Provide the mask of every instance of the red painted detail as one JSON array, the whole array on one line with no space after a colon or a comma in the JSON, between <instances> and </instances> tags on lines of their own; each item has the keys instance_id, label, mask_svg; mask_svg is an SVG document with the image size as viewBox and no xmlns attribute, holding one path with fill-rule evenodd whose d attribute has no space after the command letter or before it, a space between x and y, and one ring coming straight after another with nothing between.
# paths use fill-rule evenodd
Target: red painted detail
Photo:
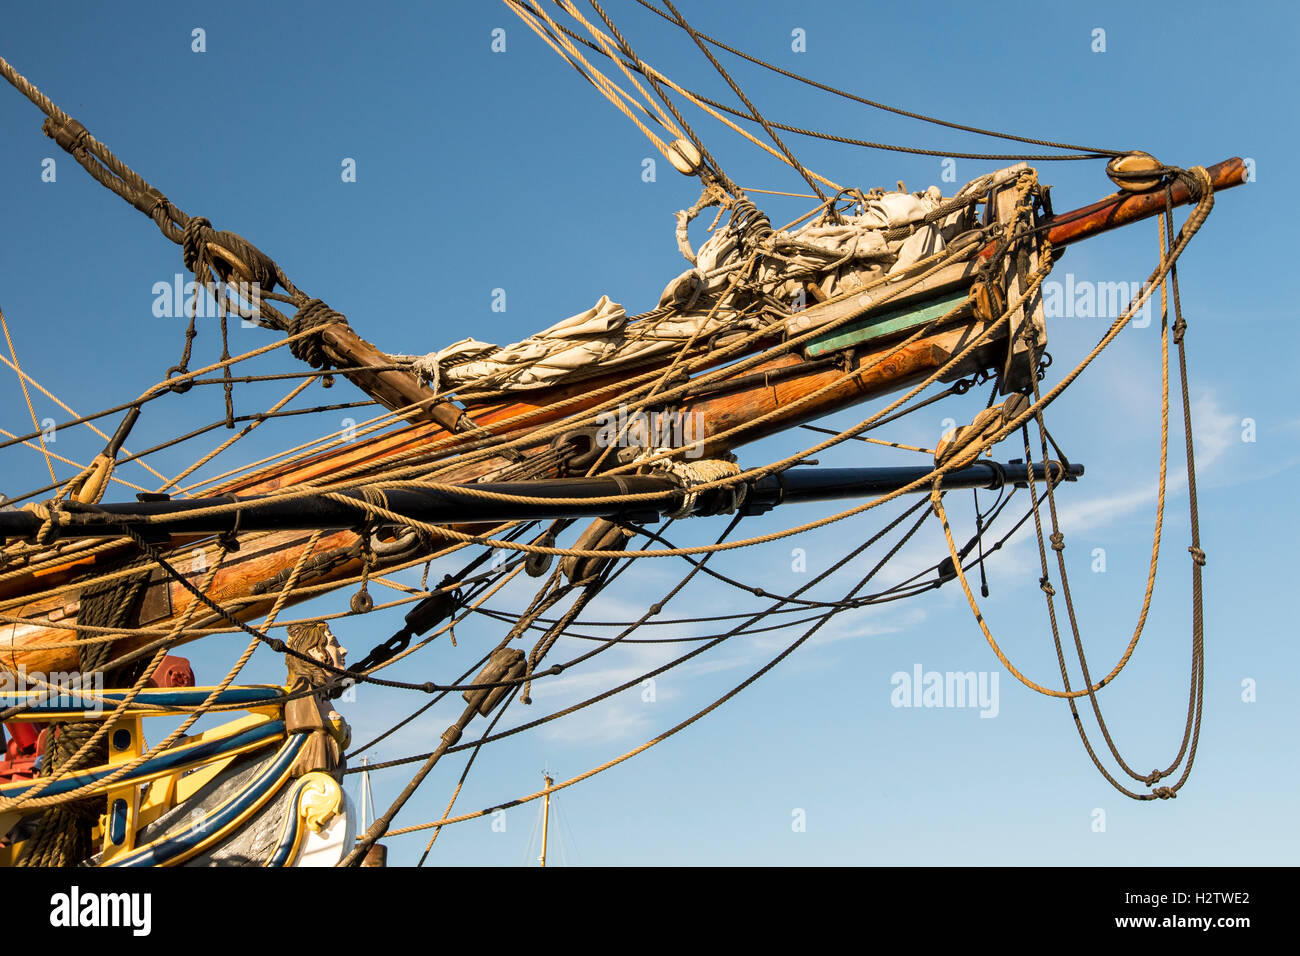
<instances>
[{"instance_id":1,"label":"red painted detail","mask_svg":"<svg viewBox=\"0 0 1300 956\"><path fill-rule=\"evenodd\" d=\"M42 734L45 724L11 722L4 725L9 739L5 742L4 757L0 762L0 783L33 779L36 775L35 763L43 751Z\"/></svg>"},{"instance_id":2,"label":"red painted detail","mask_svg":"<svg viewBox=\"0 0 1300 956\"><path fill-rule=\"evenodd\" d=\"M188 659L180 656L166 655L150 679L150 686L160 688L191 687L195 685L195 679L191 664Z\"/></svg>"}]
</instances>

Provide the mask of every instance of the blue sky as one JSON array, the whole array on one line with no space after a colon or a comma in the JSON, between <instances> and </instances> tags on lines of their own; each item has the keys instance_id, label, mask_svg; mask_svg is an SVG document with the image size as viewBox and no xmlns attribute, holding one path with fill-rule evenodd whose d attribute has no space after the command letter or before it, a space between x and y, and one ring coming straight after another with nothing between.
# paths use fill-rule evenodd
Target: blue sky
<instances>
[{"instance_id":1,"label":"blue sky","mask_svg":"<svg viewBox=\"0 0 1300 956\"><path fill-rule=\"evenodd\" d=\"M808 3L678 4L697 27L790 69L904 108L1033 137L1145 150L1179 166L1249 156L1257 181L1224 194L1181 264L1207 567L1205 715L1195 773L1176 801L1134 804L1112 791L1087 760L1063 703L1033 694L1001 671L996 718L969 708L894 708L890 677L901 670L1000 672L958 589L844 616L735 700L664 744L563 794L568 861L589 864L1278 864L1296 859L1294 733L1299 692L1289 554L1296 477L1295 321L1284 195L1295 175L1290 62L1298 18L1290 4L1243 4L1227 19L1208 3L1157 5L930 4L910 9L818 0ZM641 312L684 266L675 248L672 214L695 200L697 187L661 163L654 183L641 178L651 145L500 3L29 5L6 13L0 53L185 211L246 236L278 260L298 286L342 311L364 336L390 352L427 352L467 336L506 344L609 297ZM40 134L40 112L10 89L0 93L1 302L25 369L80 412L135 397L178 358L183 325L151 314L153 284L184 270L177 248ZM1051 431L1088 475L1060 495L1088 660L1099 670L1121 653L1138 615L1150 546L1159 437L1159 322L1127 330L1050 411ZM658 680L653 703L639 690L484 750L456 806L470 811L539 789L543 767L563 781L656 735L728 690L794 638L785 633L741 636ZM1176 419L1164 549L1148 628L1128 669L1101 696L1118 743L1135 768L1163 767L1177 749L1185 715L1190 620L1187 506ZM723 61L768 117L802 127L950 151L1016 152L1013 145L916 123L833 98L728 58ZM1031 537L1018 537L989 563L988 619L1021 669L1054 687L1059 683ZM717 558L718 569L778 592L801 585L790 551L801 546L813 574L880 526L875 511L800 538ZM940 160L787 138L802 162L845 185L942 187ZM679 81L730 103L731 94L687 38L628 0L606 5L641 56ZM1140 281L1156 262L1155 225L1149 222L1068 250L1053 276L1091 282ZM462 865L523 863L537 810L533 804L507 812L502 833L485 818L445 829L430 860ZM532 718L667 661L665 644L616 650L536 690L533 708L515 707L501 726ZM741 186L805 192L798 176L706 117L687 114L722 166ZM498 638L499 624L480 620L414 658L395 677L449 679ZM623 619L685 570L658 559L631 570L592 614ZM1098 162L1038 166L1059 210L1083 205L1111 191ZM219 395L190 395L142 418L138 441L216 418ZM361 741L423 702L363 689L345 711ZM1105 319L1061 317L1048 330L1058 369L1071 367L1102 335ZM374 749L374 761L430 750L451 714L439 707ZM399 827L439 817L462 765L448 759L397 819ZM675 603L677 617L753 608L752 598L713 583L695 584ZM948 416L967 421L984 396L897 424L886 438L931 445ZM310 437L294 422L269 426L217 461L227 468ZM356 657L399 626L395 616L354 618L334 626ZM203 681L217 681L244 645L221 637L188 651ZM30 450L4 451L5 492L39 483L45 464ZM846 446L819 455L823 465L896 464L902 453ZM941 532L930 523L899 558L909 570L943 556ZM21 431L29 418L12 374L1 383L0 427ZM790 434L740 451L742 464L761 464L812 443ZM801 505L745 522L751 534L808 521L826 509ZM84 462L98 450L94 437L60 434L56 450ZM407 779L398 769L373 775L376 803L385 807ZM280 660L262 650L243 675L251 681L281 680ZM722 526L706 518L673 530L679 543L711 541ZM425 838L389 839L392 863L414 863ZM803 200L759 197L777 223L803 212ZM236 393L241 412L267 407L284 387ZM350 400L343 381L333 391L309 390L300 405ZM959 183L1004 164L958 160ZM239 329L232 350L268 343L271 333ZM216 357L216 334L202 328L195 359ZM207 445L158 458L174 471ZM324 613L346 607L343 593L311 605ZM57 159L57 181L41 182L44 158ZM841 428L866 416L859 408L832 418ZM507 312L490 311L496 288L507 290ZM356 183L341 182L344 159L356 160ZM205 30L206 53L191 51L193 29ZM506 52L490 50L495 28L506 30ZM807 52L791 50L792 30L805 31ZM1094 548L1106 550L1106 573L1094 573ZM37 416L62 414L38 394ZM556 660L582 648L563 641Z\"/></svg>"}]
</instances>

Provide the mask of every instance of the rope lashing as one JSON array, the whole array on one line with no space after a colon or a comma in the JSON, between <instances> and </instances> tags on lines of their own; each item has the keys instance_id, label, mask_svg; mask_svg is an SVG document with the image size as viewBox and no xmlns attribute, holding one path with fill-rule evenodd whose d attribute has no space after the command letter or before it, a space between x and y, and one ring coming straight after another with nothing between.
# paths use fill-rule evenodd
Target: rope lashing
<instances>
[{"instance_id":1,"label":"rope lashing","mask_svg":"<svg viewBox=\"0 0 1300 956\"><path fill-rule=\"evenodd\" d=\"M55 140L58 145L67 152L74 155L80 150L84 150L90 134L84 125L80 121L68 116L65 121L60 122L53 117L47 117L42 126L42 133Z\"/></svg>"},{"instance_id":2,"label":"rope lashing","mask_svg":"<svg viewBox=\"0 0 1300 956\"><path fill-rule=\"evenodd\" d=\"M772 234L773 230L768 216L760 210L746 197L742 196L735 200L732 207L733 211L730 227L738 236L745 251L751 251Z\"/></svg>"},{"instance_id":3,"label":"rope lashing","mask_svg":"<svg viewBox=\"0 0 1300 956\"><path fill-rule=\"evenodd\" d=\"M308 299L298 310L289 322L288 332L291 337L310 330L317 330L332 324L349 325L345 315L332 309L320 299ZM330 364L321 344L319 335L309 335L290 343L290 350L294 357L317 369L324 369Z\"/></svg>"},{"instance_id":4,"label":"rope lashing","mask_svg":"<svg viewBox=\"0 0 1300 956\"><path fill-rule=\"evenodd\" d=\"M42 520L42 525L37 531L33 538L34 543L42 547L49 546L58 535L58 530L61 524L61 508L60 503L56 498L46 502L34 502L24 506L24 510L30 511Z\"/></svg>"},{"instance_id":5,"label":"rope lashing","mask_svg":"<svg viewBox=\"0 0 1300 956\"><path fill-rule=\"evenodd\" d=\"M690 222L694 220L703 209L716 205L731 205L731 198L715 183L709 183L702 189L699 199L688 209L678 211L675 215L677 225L675 234L679 250L687 261L695 266L697 260L695 252L690 243L688 229Z\"/></svg>"},{"instance_id":6,"label":"rope lashing","mask_svg":"<svg viewBox=\"0 0 1300 956\"><path fill-rule=\"evenodd\" d=\"M442 349L420 356L415 357L411 363L411 370L422 385L427 385L435 396L440 393L442 368L444 360L456 352L460 343L454 343Z\"/></svg>"},{"instance_id":7,"label":"rope lashing","mask_svg":"<svg viewBox=\"0 0 1300 956\"><path fill-rule=\"evenodd\" d=\"M691 461L669 460L659 463L658 467L676 479L686 493L679 509L666 513L668 517L682 518L694 515L700 492L691 490L697 486L740 474L740 466L734 458L724 459L719 458ZM725 505L715 513L724 514L734 513L744 501L748 486L742 482L730 486L725 489L729 497Z\"/></svg>"},{"instance_id":8,"label":"rope lashing","mask_svg":"<svg viewBox=\"0 0 1300 956\"><path fill-rule=\"evenodd\" d=\"M211 223L206 217L194 216L187 222L182 232L182 258L186 268L193 272L197 273L206 259L206 236L212 234Z\"/></svg>"}]
</instances>

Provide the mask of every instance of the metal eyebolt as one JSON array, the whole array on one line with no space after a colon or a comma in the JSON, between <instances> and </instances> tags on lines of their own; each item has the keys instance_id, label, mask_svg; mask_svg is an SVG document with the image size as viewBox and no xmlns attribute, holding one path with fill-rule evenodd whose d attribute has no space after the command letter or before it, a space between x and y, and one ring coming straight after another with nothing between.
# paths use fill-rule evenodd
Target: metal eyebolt
<instances>
[{"instance_id":1,"label":"metal eyebolt","mask_svg":"<svg viewBox=\"0 0 1300 956\"><path fill-rule=\"evenodd\" d=\"M376 533L372 533L369 537L369 549L376 558L396 558L403 557L414 551L421 542L421 535L418 529L409 529L391 541L381 541Z\"/></svg>"},{"instance_id":2,"label":"metal eyebolt","mask_svg":"<svg viewBox=\"0 0 1300 956\"><path fill-rule=\"evenodd\" d=\"M551 444L551 448L560 454L569 445L575 449L562 463L564 470L571 473L588 469L598 460L601 450L597 440L597 428L589 426L567 430L556 437Z\"/></svg>"}]
</instances>

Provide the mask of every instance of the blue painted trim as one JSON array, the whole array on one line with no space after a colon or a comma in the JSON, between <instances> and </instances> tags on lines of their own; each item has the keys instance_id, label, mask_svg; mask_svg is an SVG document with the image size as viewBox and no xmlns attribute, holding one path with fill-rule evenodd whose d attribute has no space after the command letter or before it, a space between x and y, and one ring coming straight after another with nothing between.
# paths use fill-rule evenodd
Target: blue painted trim
<instances>
[{"instance_id":1,"label":"blue painted trim","mask_svg":"<svg viewBox=\"0 0 1300 956\"><path fill-rule=\"evenodd\" d=\"M148 760L118 780L116 786L125 785L138 778L160 771L169 770L189 763L217 757L246 745L283 736L285 729L283 720L273 720L247 729L232 736L188 747L174 747ZM58 781L41 791L41 796L61 794L104 778L118 768L109 765L91 772L77 774ZM0 786L0 796L17 797L40 781L19 781Z\"/></svg>"},{"instance_id":2,"label":"blue painted trim","mask_svg":"<svg viewBox=\"0 0 1300 956\"><path fill-rule=\"evenodd\" d=\"M283 867L288 865L290 856L298 837L303 822L297 811L297 801L300 794L307 781L303 777L293 789L288 806L288 824L285 828L280 841L272 855L265 865L269 867Z\"/></svg>"},{"instance_id":3,"label":"blue painted trim","mask_svg":"<svg viewBox=\"0 0 1300 956\"><path fill-rule=\"evenodd\" d=\"M113 802L109 812L108 833L110 843L119 847L125 840L127 819L127 805L125 799L119 798Z\"/></svg>"}]
</instances>

